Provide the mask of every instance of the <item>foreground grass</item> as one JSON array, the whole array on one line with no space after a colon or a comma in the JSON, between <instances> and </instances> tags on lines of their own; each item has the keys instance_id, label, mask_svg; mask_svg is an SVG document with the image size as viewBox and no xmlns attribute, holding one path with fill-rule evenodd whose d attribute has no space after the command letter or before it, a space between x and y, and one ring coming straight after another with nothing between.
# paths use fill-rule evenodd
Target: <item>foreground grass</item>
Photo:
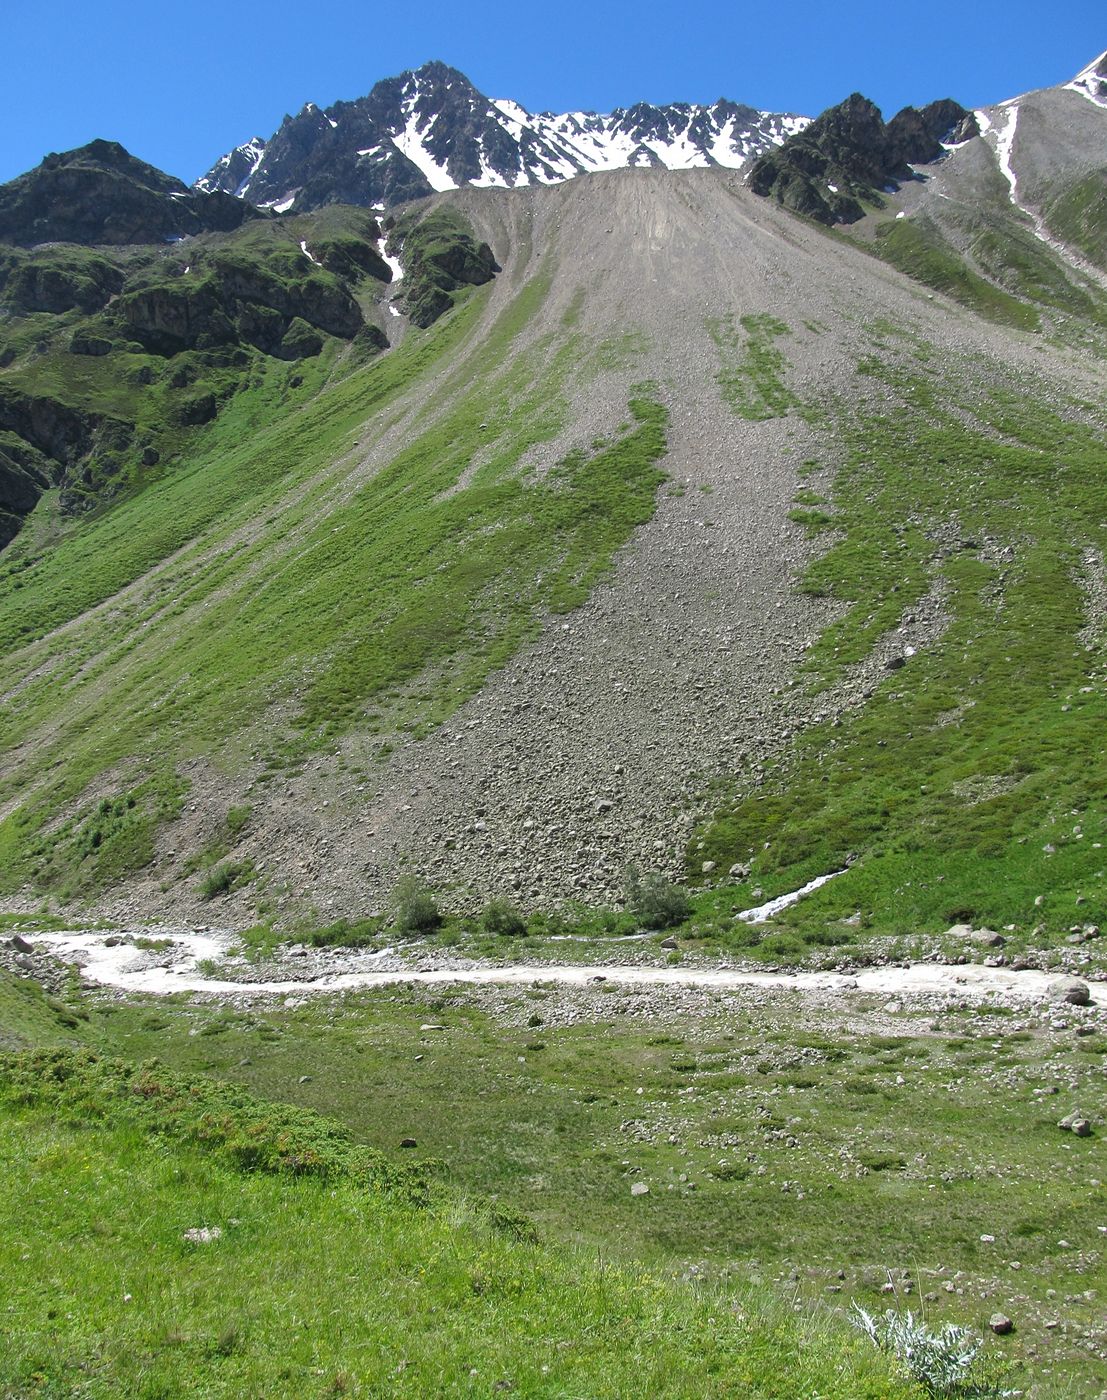
<instances>
[{"instance_id":1,"label":"foreground grass","mask_svg":"<svg viewBox=\"0 0 1107 1400\"><path fill-rule=\"evenodd\" d=\"M861 1340L770 1307L753 1295L741 1299L675 1286L643 1271L529 1244L522 1222L478 1211L450 1194L416 1201L407 1180L368 1178L342 1134L312 1115L289 1113L151 1068L142 1071L62 1053L0 1059L0 1156L7 1184L0 1207L0 1286L8 1340L0 1360L0 1389L20 1396L487 1395L506 1390L527 1395L820 1397L883 1400L912 1393ZM225 1141L259 1126L285 1155L282 1163L237 1167ZM220 1233L203 1243L184 1238L195 1229ZM296 1166L295 1154L315 1153L314 1169Z\"/></svg>"},{"instance_id":2,"label":"foreground grass","mask_svg":"<svg viewBox=\"0 0 1107 1400\"><path fill-rule=\"evenodd\" d=\"M314 1109L348 1124L356 1139L387 1155L406 1137L448 1165L451 1181L476 1197L533 1219L543 1236L664 1274L798 1291L804 1307L920 1307L934 1325L950 1321L981 1331L998 1308L1014 1318L1017 1331L991 1348L1026 1365L1034 1397L1097 1396L1107 1380L1107 1336L1102 1329L1104 1196L1100 1140L1061 1133L1055 1123L1075 1107L1100 1116L1107 1038L1039 1013L947 1005L922 1013L862 995L824 1006L797 994L646 992L600 985L576 993L540 984L502 991L405 989L246 1008L170 1000L129 1006L89 1004L90 1021L52 1032L140 1060L155 1056L184 1073L229 1079L264 1097Z\"/></svg>"}]
</instances>

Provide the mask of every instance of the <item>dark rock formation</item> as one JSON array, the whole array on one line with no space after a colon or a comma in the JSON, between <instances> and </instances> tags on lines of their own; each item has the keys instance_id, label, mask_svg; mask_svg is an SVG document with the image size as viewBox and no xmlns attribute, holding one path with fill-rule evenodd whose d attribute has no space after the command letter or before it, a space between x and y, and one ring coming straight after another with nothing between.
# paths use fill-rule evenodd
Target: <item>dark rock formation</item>
<instances>
[{"instance_id":1,"label":"dark rock formation","mask_svg":"<svg viewBox=\"0 0 1107 1400\"><path fill-rule=\"evenodd\" d=\"M118 143L99 140L67 153L48 155L37 168L0 187L0 241L28 247L47 242L65 242L86 245L117 245L167 242L190 234L234 230L244 222L263 217L255 208L223 193L201 193L132 156Z\"/></svg>"},{"instance_id":2,"label":"dark rock formation","mask_svg":"<svg viewBox=\"0 0 1107 1400\"><path fill-rule=\"evenodd\" d=\"M877 106L856 92L755 163L748 178L749 187L758 195L775 198L783 207L826 224L855 222L864 215L864 203L881 206L883 192L914 176L912 166L929 163L941 157L951 134L961 140L977 134L974 116L950 98L937 101L921 109L905 108L886 124Z\"/></svg>"}]
</instances>

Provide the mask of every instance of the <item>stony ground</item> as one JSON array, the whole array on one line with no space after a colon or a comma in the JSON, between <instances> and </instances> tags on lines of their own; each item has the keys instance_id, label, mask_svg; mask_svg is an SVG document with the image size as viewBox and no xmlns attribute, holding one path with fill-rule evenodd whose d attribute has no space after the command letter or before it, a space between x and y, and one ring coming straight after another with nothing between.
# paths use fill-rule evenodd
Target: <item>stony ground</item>
<instances>
[{"instance_id":1,"label":"stony ground","mask_svg":"<svg viewBox=\"0 0 1107 1400\"><path fill-rule=\"evenodd\" d=\"M256 818L236 855L254 859L261 878L230 905L233 918L247 918L259 895L277 920L379 909L401 870L416 870L463 909L503 892L530 906L567 897L610 900L627 862L674 874L712 778L739 773L752 783L800 726L863 701L892 655L933 642L946 622L939 593L903 619L835 691L807 700L795 682L797 664L832 616L831 606L801 594L794 583L815 547L787 517L800 484L824 485L837 464L833 433L796 415L750 422L724 404L716 379L721 359L706 323L716 317L769 313L786 323L787 387L808 404L838 390L857 395L856 361L872 348L873 327L907 328L942 352L1054 371L1070 384L1081 371L1073 356L1019 339L930 296L866 255L757 201L725 172L650 173L634 171L546 190L461 192L456 197L504 265L487 308L486 327L532 278L552 274L543 309L516 344L538 353L573 320L582 358L563 434L532 457L535 472L623 423L632 384L653 380L670 412L669 449L656 514L619 558L614 573L576 613L552 619L444 725L420 741L398 733L384 757L379 734L358 734L262 792L248 763L234 774L197 762L185 814L163 838L158 865L101 909L115 917L197 916L196 886L181 874L184 857L209 841L230 801L256 802ZM383 422L366 424L361 461L346 490L390 460L407 433L443 412L459 391L457 367L448 367Z\"/></svg>"}]
</instances>

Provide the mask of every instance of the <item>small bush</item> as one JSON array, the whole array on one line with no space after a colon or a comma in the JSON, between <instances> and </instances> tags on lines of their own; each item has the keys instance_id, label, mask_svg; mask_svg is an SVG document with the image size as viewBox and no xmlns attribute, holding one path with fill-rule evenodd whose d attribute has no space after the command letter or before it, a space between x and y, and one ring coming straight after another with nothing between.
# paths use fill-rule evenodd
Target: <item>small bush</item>
<instances>
[{"instance_id":1,"label":"small bush","mask_svg":"<svg viewBox=\"0 0 1107 1400\"><path fill-rule=\"evenodd\" d=\"M314 929L300 936L300 941L315 947L343 947L356 948L372 945L379 936L382 921L378 918L371 917L353 921L343 918L328 926Z\"/></svg>"},{"instance_id":2,"label":"small bush","mask_svg":"<svg viewBox=\"0 0 1107 1400\"><path fill-rule=\"evenodd\" d=\"M1019 1393L1003 1387L1008 1367L982 1355L983 1339L950 1322L937 1331L932 1331L909 1311L903 1314L889 1308L883 1318L877 1318L855 1303L851 1320L879 1349L897 1357L930 1400L997 1400Z\"/></svg>"},{"instance_id":3,"label":"small bush","mask_svg":"<svg viewBox=\"0 0 1107 1400\"><path fill-rule=\"evenodd\" d=\"M399 931L412 934L426 934L435 931L443 920L435 898L428 888L416 876L405 876L398 881L393 891L392 904L395 923Z\"/></svg>"},{"instance_id":4,"label":"small bush","mask_svg":"<svg viewBox=\"0 0 1107 1400\"><path fill-rule=\"evenodd\" d=\"M686 891L665 880L660 874L654 873L641 877L636 867L632 865L627 867L624 878L624 886L627 908L643 926L655 929L664 929L683 923L692 911Z\"/></svg>"},{"instance_id":5,"label":"small bush","mask_svg":"<svg viewBox=\"0 0 1107 1400\"><path fill-rule=\"evenodd\" d=\"M200 883L198 891L201 898L209 901L214 898L239 888L254 878L253 862L228 862L213 867Z\"/></svg>"},{"instance_id":6,"label":"small bush","mask_svg":"<svg viewBox=\"0 0 1107 1400\"><path fill-rule=\"evenodd\" d=\"M492 899L485 907L482 917L483 927L488 933L511 937L521 936L527 932L527 923L520 911L507 899Z\"/></svg>"}]
</instances>

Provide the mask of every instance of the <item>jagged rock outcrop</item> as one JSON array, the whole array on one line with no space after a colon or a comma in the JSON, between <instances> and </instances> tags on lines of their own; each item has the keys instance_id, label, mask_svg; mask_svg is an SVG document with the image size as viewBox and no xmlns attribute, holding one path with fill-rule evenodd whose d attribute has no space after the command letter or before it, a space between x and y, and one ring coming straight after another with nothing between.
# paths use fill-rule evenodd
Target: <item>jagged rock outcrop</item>
<instances>
[{"instance_id":1,"label":"jagged rock outcrop","mask_svg":"<svg viewBox=\"0 0 1107 1400\"><path fill-rule=\"evenodd\" d=\"M428 327L453 305L453 293L465 286L478 286L487 283L500 269L487 243L477 243L469 226L456 211L443 207L421 217L414 213L389 224L389 248L395 251L402 249L405 270L404 299L409 319L417 326Z\"/></svg>"},{"instance_id":2,"label":"jagged rock outcrop","mask_svg":"<svg viewBox=\"0 0 1107 1400\"><path fill-rule=\"evenodd\" d=\"M0 187L0 241L28 247L47 242L64 242L88 245L120 245L164 242L192 234L236 229L247 221L263 217L258 210L223 193L192 190L178 180L133 157L119 143L98 140L66 153L48 155L37 168Z\"/></svg>"},{"instance_id":3,"label":"jagged rock outcrop","mask_svg":"<svg viewBox=\"0 0 1107 1400\"><path fill-rule=\"evenodd\" d=\"M120 418L86 411L66 404L47 394L31 394L0 382L0 545L5 544L18 532L23 518L32 510L42 492L58 484L78 489L62 502L72 508L80 500L80 486L89 484L94 475L101 480L110 478L133 439L135 425ZM87 463L94 453L97 459L94 470L88 470Z\"/></svg>"},{"instance_id":4,"label":"jagged rock outcrop","mask_svg":"<svg viewBox=\"0 0 1107 1400\"><path fill-rule=\"evenodd\" d=\"M942 99L921 109L906 107L886 124L877 105L856 91L775 150L757 159L747 180L755 194L773 198L787 209L826 224L855 222L863 216L865 203L880 205L882 192L913 176L912 166L938 160L952 136L961 141L977 133L973 115L951 99Z\"/></svg>"}]
</instances>

